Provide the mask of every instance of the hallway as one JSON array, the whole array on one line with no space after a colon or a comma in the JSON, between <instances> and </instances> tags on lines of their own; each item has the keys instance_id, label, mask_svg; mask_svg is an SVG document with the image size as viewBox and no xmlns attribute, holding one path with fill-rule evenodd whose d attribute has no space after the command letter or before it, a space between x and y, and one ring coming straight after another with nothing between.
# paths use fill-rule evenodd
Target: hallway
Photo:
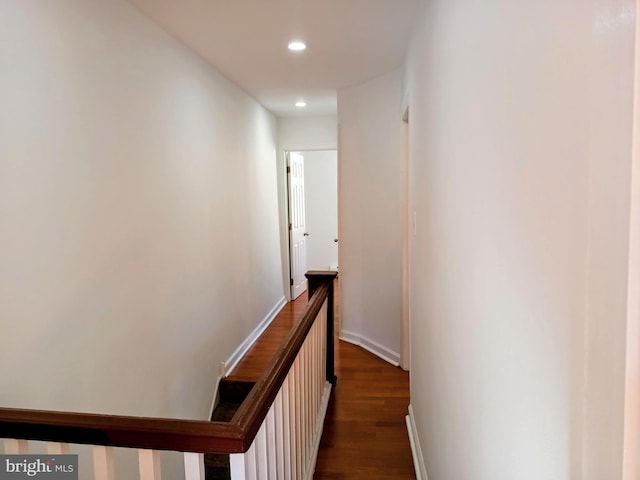
<instances>
[{"instance_id":1,"label":"hallway","mask_svg":"<svg viewBox=\"0 0 640 480\"><path fill-rule=\"evenodd\" d=\"M316 466L314 479L365 479L369 480L414 479L415 477L405 419L409 402L409 373L391 365L359 347L339 340L336 351L336 370L338 381L330 399Z\"/></svg>"}]
</instances>

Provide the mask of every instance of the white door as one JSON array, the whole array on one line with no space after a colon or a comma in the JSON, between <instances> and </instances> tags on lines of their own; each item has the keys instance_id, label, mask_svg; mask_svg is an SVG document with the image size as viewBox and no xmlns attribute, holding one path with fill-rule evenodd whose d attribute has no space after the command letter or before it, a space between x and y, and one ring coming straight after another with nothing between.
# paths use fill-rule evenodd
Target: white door
<instances>
[{"instance_id":1,"label":"white door","mask_svg":"<svg viewBox=\"0 0 640 480\"><path fill-rule=\"evenodd\" d=\"M307 270L338 270L338 254L337 177L337 151L333 150L309 151L304 152L306 231L310 234L307 238L306 245L306 255Z\"/></svg>"},{"instance_id":2,"label":"white door","mask_svg":"<svg viewBox=\"0 0 640 480\"><path fill-rule=\"evenodd\" d=\"M291 296L292 300L296 298L306 290L306 253L305 242L307 234L305 230L304 176L304 158L300 153L289 152L288 157L289 208L290 260Z\"/></svg>"}]
</instances>

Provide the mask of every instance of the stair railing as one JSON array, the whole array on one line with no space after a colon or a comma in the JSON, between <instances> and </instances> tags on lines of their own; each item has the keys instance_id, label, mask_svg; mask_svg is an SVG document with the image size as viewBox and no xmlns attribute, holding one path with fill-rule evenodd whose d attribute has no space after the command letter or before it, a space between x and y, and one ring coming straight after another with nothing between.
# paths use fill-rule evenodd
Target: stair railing
<instances>
[{"instance_id":1,"label":"stair railing","mask_svg":"<svg viewBox=\"0 0 640 480\"><path fill-rule=\"evenodd\" d=\"M4 439L4 454L30 454L30 441L45 441L49 455L72 453L71 444L93 445L93 477L97 480L114 480L113 447L138 449L139 480L161 480L159 451L174 451L184 453L184 480L204 480L204 453L230 454L231 480L258 479L308 479L312 477L331 387L335 385L333 327L333 283L337 272L307 272L310 300L300 320L293 328L268 367L229 422L204 421L0 408L0 439Z\"/></svg>"}]
</instances>

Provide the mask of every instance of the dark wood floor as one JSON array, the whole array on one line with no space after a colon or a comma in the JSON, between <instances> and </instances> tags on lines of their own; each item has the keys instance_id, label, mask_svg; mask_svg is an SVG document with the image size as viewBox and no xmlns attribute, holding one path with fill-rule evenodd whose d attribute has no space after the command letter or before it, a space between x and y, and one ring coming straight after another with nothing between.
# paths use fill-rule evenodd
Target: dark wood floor
<instances>
[{"instance_id":1,"label":"dark wood floor","mask_svg":"<svg viewBox=\"0 0 640 480\"><path fill-rule=\"evenodd\" d=\"M353 479L386 480L415 479L410 447L405 420L409 399L409 375L359 347L339 340L337 351L337 369L338 381L330 400L316 466L315 479Z\"/></svg>"},{"instance_id":2,"label":"dark wood floor","mask_svg":"<svg viewBox=\"0 0 640 480\"><path fill-rule=\"evenodd\" d=\"M409 442L404 418L409 404L409 374L389 364L361 348L336 339L336 371L338 382L332 394L329 404L319 451L314 479L345 479L390 480L415 479ZM306 306L306 292L294 302L288 303L265 332L231 374L229 379L256 381Z\"/></svg>"},{"instance_id":3,"label":"dark wood floor","mask_svg":"<svg viewBox=\"0 0 640 480\"><path fill-rule=\"evenodd\" d=\"M305 292L293 302L287 303L265 331L255 343L227 378L230 380L254 382L258 380L265 369L273 358L279 347L285 339L292 327L299 319L307 304L307 293Z\"/></svg>"}]
</instances>

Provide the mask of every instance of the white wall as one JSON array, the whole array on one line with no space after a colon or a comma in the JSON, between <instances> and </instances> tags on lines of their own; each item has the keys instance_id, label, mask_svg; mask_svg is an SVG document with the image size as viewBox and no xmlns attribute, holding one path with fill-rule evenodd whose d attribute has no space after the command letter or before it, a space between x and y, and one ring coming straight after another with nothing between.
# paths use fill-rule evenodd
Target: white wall
<instances>
[{"instance_id":1,"label":"white wall","mask_svg":"<svg viewBox=\"0 0 640 480\"><path fill-rule=\"evenodd\" d=\"M411 240L412 355L411 401L429 479L517 480L544 479L621 479L625 332L632 105L634 2L622 0L499 1L435 0L423 4L407 70L410 116L411 203L417 218L417 233Z\"/></svg>"},{"instance_id":2,"label":"white wall","mask_svg":"<svg viewBox=\"0 0 640 480\"><path fill-rule=\"evenodd\" d=\"M333 150L300 152L304 159L305 188L304 192L305 202L305 213L306 231L310 234L306 239L306 261L308 270L325 270L338 266L338 244L333 241L338 238L337 169L337 151Z\"/></svg>"},{"instance_id":3,"label":"white wall","mask_svg":"<svg viewBox=\"0 0 640 480\"><path fill-rule=\"evenodd\" d=\"M0 303L0 405L6 406L204 419L208 415L219 366L282 298L276 171L276 120L271 114L124 1L58 0L54 2L0 0Z\"/></svg>"},{"instance_id":4,"label":"white wall","mask_svg":"<svg viewBox=\"0 0 640 480\"><path fill-rule=\"evenodd\" d=\"M338 132L336 116L311 116L307 117L279 117L277 123L277 133L278 137L277 160L281 246L282 270L282 286L288 298L290 297L289 276L289 271L287 199L287 185L285 153L289 151L322 150L336 150L338 146Z\"/></svg>"},{"instance_id":5,"label":"white wall","mask_svg":"<svg viewBox=\"0 0 640 480\"><path fill-rule=\"evenodd\" d=\"M402 211L403 191L402 160L402 73L399 69L360 85L338 91L338 117L340 133L339 162L340 283L342 304L342 337L362 345L394 363L398 363L401 344L402 282Z\"/></svg>"},{"instance_id":6,"label":"white wall","mask_svg":"<svg viewBox=\"0 0 640 480\"><path fill-rule=\"evenodd\" d=\"M309 117L282 117L278 118L278 147L280 151L315 150L324 150L337 149L338 144L337 120L336 116L311 116Z\"/></svg>"}]
</instances>

